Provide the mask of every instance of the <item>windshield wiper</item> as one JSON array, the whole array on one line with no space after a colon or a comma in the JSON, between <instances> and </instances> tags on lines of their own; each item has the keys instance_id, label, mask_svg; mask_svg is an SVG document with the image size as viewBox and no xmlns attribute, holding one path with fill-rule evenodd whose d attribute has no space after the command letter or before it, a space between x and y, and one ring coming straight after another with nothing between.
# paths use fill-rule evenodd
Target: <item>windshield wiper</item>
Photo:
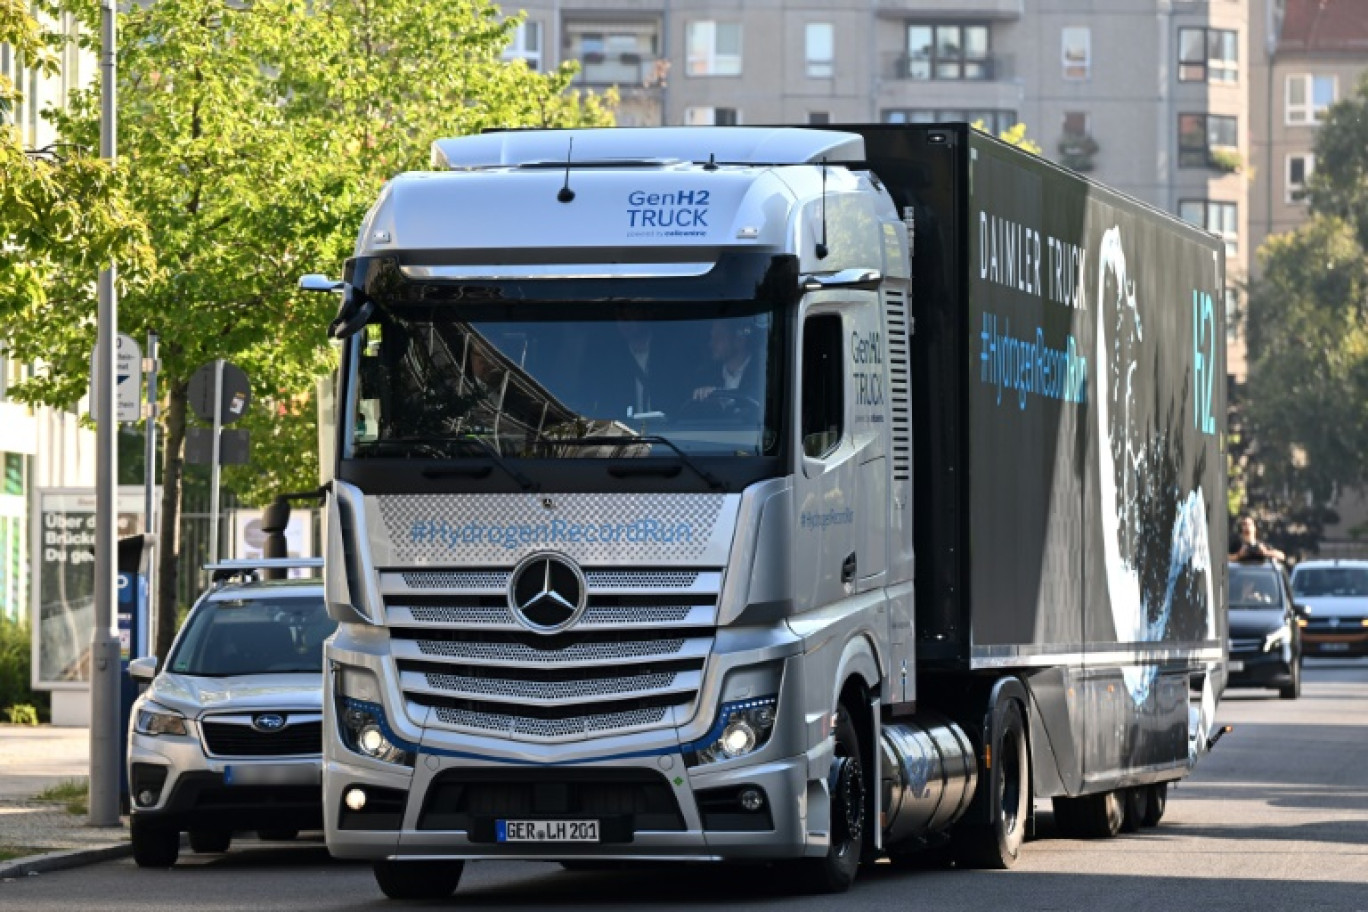
<instances>
[{"instance_id":1,"label":"windshield wiper","mask_svg":"<svg viewBox=\"0 0 1368 912\"><path fill-rule=\"evenodd\" d=\"M671 449L679 458L681 462L706 482L713 490L723 490L725 486L724 482L697 463L668 438L660 435L641 435L639 436L617 436L566 438L538 438L536 442L554 445L587 446L607 445L612 446L622 446L643 443L659 443ZM613 466L617 474L627 474L622 465Z\"/></svg>"},{"instance_id":2,"label":"windshield wiper","mask_svg":"<svg viewBox=\"0 0 1368 912\"><path fill-rule=\"evenodd\" d=\"M495 447L479 437L469 436L446 439L443 443L474 443L501 469L518 483L523 491L534 490L538 487L531 479L508 463ZM423 477L436 478L447 476L472 476L479 468L467 467L433 467L422 470Z\"/></svg>"}]
</instances>

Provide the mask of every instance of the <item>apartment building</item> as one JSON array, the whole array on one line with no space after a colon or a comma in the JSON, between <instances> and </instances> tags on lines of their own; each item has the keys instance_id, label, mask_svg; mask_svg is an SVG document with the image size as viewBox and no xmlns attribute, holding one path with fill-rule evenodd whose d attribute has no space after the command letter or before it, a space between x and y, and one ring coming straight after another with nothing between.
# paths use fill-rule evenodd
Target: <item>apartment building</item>
<instances>
[{"instance_id":1,"label":"apartment building","mask_svg":"<svg viewBox=\"0 0 1368 912\"><path fill-rule=\"evenodd\" d=\"M589 88L620 87L622 125L979 121L995 132L1022 121L1047 156L1218 234L1228 248L1228 309L1250 261L1250 35L1250 0L781 0L744 4L714 0L522 0L527 19L509 53L542 68L577 59L582 67L578 83Z\"/></svg>"},{"instance_id":2,"label":"apartment building","mask_svg":"<svg viewBox=\"0 0 1368 912\"><path fill-rule=\"evenodd\" d=\"M76 411L29 407L12 401L8 393L14 384L30 376L35 367L6 358L0 348L0 615L18 619L30 610L31 522L38 488L94 485L95 449L93 433L80 427ZM61 152L53 146L58 138L42 111L63 102L71 90L97 77L96 56L69 43L60 57L59 73L47 78L8 46L0 43L0 70L25 94L22 102L0 117L0 124L16 129L23 147L37 155ZM74 37L78 26L70 12L55 20L43 17L44 27Z\"/></svg>"}]
</instances>

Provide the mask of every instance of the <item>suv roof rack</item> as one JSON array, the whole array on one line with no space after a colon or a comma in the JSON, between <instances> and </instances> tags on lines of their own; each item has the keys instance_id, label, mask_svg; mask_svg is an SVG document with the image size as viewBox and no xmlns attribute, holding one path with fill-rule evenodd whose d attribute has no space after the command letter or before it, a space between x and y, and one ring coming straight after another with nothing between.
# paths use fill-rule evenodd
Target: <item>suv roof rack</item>
<instances>
[{"instance_id":1,"label":"suv roof rack","mask_svg":"<svg viewBox=\"0 0 1368 912\"><path fill-rule=\"evenodd\" d=\"M211 572L211 583L218 583L237 578L255 577L260 570L322 569L324 561L320 556L308 558L261 558L228 560L206 565L205 569Z\"/></svg>"}]
</instances>

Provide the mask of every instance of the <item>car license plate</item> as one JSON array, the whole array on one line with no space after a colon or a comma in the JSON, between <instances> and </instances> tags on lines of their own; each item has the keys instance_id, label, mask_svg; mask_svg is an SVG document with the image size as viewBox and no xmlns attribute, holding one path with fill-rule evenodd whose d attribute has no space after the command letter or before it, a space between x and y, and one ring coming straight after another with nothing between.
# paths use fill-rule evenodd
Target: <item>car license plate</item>
<instances>
[{"instance_id":1,"label":"car license plate","mask_svg":"<svg viewBox=\"0 0 1368 912\"><path fill-rule=\"evenodd\" d=\"M1348 651L1351 645L1347 643L1334 642L1320 644L1319 648L1323 651L1331 652Z\"/></svg>"},{"instance_id":2,"label":"car license plate","mask_svg":"<svg viewBox=\"0 0 1368 912\"><path fill-rule=\"evenodd\" d=\"M497 841L501 843L526 842L579 842L596 843L600 841L599 820L496 820Z\"/></svg>"},{"instance_id":3,"label":"car license plate","mask_svg":"<svg viewBox=\"0 0 1368 912\"><path fill-rule=\"evenodd\" d=\"M1229 661L1227 667L1229 672L1234 673L1242 672L1244 669L1244 661Z\"/></svg>"}]
</instances>

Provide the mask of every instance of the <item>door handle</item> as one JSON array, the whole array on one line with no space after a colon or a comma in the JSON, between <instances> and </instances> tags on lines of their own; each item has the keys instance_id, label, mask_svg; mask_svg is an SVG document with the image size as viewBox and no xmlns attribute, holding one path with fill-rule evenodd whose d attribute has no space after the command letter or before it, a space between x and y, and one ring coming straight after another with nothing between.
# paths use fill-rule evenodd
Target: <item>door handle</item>
<instances>
[{"instance_id":1,"label":"door handle","mask_svg":"<svg viewBox=\"0 0 1368 912\"><path fill-rule=\"evenodd\" d=\"M844 560L842 564L841 577L843 583L848 583L853 581L856 575L857 567L857 560L856 553L852 552Z\"/></svg>"}]
</instances>

